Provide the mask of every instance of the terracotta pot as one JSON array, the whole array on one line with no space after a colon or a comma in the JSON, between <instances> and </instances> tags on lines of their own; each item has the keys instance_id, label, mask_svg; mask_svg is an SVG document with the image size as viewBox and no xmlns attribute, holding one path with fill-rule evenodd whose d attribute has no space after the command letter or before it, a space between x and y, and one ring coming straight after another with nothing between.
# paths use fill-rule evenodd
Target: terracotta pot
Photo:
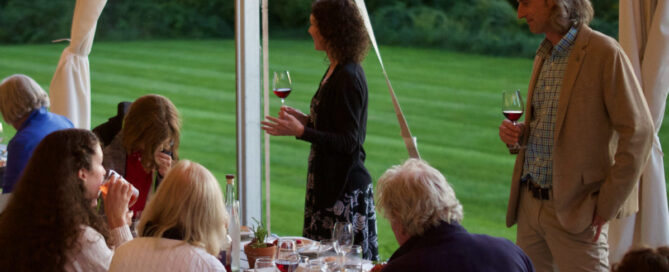
<instances>
[{"instance_id":1,"label":"terracotta pot","mask_svg":"<svg viewBox=\"0 0 669 272\"><path fill-rule=\"evenodd\" d=\"M254 268L256 259L261 257L265 257L274 258L276 250L276 246L274 244L270 243L266 243L267 247L263 248L256 248L250 247L250 243L244 246L244 252L246 255L248 260L249 268Z\"/></svg>"}]
</instances>

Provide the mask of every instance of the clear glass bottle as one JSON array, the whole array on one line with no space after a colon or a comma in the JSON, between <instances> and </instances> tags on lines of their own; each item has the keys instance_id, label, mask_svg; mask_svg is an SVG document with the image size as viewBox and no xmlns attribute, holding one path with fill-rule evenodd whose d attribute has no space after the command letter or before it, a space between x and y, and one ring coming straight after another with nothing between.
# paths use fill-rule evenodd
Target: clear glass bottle
<instances>
[{"instance_id":1,"label":"clear glass bottle","mask_svg":"<svg viewBox=\"0 0 669 272\"><path fill-rule=\"evenodd\" d=\"M230 265L231 271L236 272L240 270L240 252L241 248L240 233L239 203L236 199L233 203L230 216L229 231L231 239L231 261Z\"/></svg>"},{"instance_id":2,"label":"clear glass bottle","mask_svg":"<svg viewBox=\"0 0 669 272\"><path fill-rule=\"evenodd\" d=\"M226 184L225 199L225 203L226 207L228 210L228 214L230 215L231 210L230 210L233 205L235 198L234 178L234 174L227 174L226 177Z\"/></svg>"},{"instance_id":3,"label":"clear glass bottle","mask_svg":"<svg viewBox=\"0 0 669 272\"><path fill-rule=\"evenodd\" d=\"M225 205L229 216L228 232L231 239L231 244L229 256L229 262L228 262L230 270L235 272L240 270L240 229L239 206L239 201L236 200L235 196L234 179L234 175L228 174L226 177Z\"/></svg>"}]
</instances>

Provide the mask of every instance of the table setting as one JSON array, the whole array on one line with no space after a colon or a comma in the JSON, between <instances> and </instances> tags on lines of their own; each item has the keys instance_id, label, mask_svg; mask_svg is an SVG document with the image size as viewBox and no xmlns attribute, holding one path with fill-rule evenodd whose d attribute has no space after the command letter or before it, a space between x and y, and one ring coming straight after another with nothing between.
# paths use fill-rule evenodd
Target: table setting
<instances>
[{"instance_id":1,"label":"table setting","mask_svg":"<svg viewBox=\"0 0 669 272\"><path fill-rule=\"evenodd\" d=\"M272 257L264 257L254 258L254 264L252 269L248 258L243 250L240 255L240 271L259 271L292 272L318 272L341 271L351 272L370 271L374 266L371 261L362 259L362 248L356 245L352 245L352 241L348 244L338 244L336 240L327 240L317 241L307 238L299 236L280 236L273 234L265 239L265 242L272 244L276 247L276 251ZM240 248L243 248L253 240L253 232L252 234L242 239Z\"/></svg>"}]
</instances>

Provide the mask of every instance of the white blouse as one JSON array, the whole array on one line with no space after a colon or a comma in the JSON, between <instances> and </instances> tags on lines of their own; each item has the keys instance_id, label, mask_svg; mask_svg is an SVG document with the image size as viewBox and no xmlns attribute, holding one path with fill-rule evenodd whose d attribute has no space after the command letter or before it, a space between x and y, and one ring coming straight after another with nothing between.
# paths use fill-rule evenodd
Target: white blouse
<instances>
[{"instance_id":1,"label":"white blouse","mask_svg":"<svg viewBox=\"0 0 669 272\"><path fill-rule=\"evenodd\" d=\"M111 250L108 246L104 238L99 232L89 226L81 226L84 230L78 240L81 250L78 252L70 252L69 257L71 261L65 265L65 271L71 272L90 271L108 271L111 260L114 253L114 248L128 241L133 239L130 229L126 224L125 226L115 228L111 232L111 236L116 243Z\"/></svg>"},{"instance_id":2,"label":"white blouse","mask_svg":"<svg viewBox=\"0 0 669 272\"><path fill-rule=\"evenodd\" d=\"M224 267L218 259L207 252L204 248L191 245L181 240L151 237L137 238L123 245L117 249L110 266L110 271L138 271L226 271Z\"/></svg>"}]
</instances>

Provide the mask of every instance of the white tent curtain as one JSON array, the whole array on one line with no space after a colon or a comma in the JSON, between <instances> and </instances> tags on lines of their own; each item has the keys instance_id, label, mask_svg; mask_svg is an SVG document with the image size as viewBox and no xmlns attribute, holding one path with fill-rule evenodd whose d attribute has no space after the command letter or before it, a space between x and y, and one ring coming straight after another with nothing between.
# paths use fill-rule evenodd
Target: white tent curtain
<instances>
[{"instance_id":1,"label":"white tent curtain","mask_svg":"<svg viewBox=\"0 0 669 272\"><path fill-rule=\"evenodd\" d=\"M420 159L420 155L417 146L417 138L412 136L407 122L391 84L381 57L370 19L364 0L354 0L362 17L371 42L372 46L375 51L383 72L391 98L399 125L400 125L400 133L403 139L410 158L415 158Z\"/></svg>"},{"instance_id":2,"label":"white tent curtain","mask_svg":"<svg viewBox=\"0 0 669 272\"><path fill-rule=\"evenodd\" d=\"M611 263L619 262L624 254L632 247L644 246L657 247L663 245L669 245L669 214L667 201L663 155L658 134L664 117L667 95L669 91L669 5L666 0L621 0L619 6L619 40L625 52L629 57L644 92L655 126L655 135L649 160L643 173L639 193L639 211L636 215L612 221L609 229L610 259Z\"/></svg>"},{"instance_id":3,"label":"white tent curtain","mask_svg":"<svg viewBox=\"0 0 669 272\"><path fill-rule=\"evenodd\" d=\"M51 82L50 89L51 111L64 116L71 120L75 127L79 128L90 129L90 75L88 55L90 54L97 24L98 19L103 9L106 4L107 0L77 0L75 7L71 31L70 45L63 51L57 68Z\"/></svg>"}]
</instances>

